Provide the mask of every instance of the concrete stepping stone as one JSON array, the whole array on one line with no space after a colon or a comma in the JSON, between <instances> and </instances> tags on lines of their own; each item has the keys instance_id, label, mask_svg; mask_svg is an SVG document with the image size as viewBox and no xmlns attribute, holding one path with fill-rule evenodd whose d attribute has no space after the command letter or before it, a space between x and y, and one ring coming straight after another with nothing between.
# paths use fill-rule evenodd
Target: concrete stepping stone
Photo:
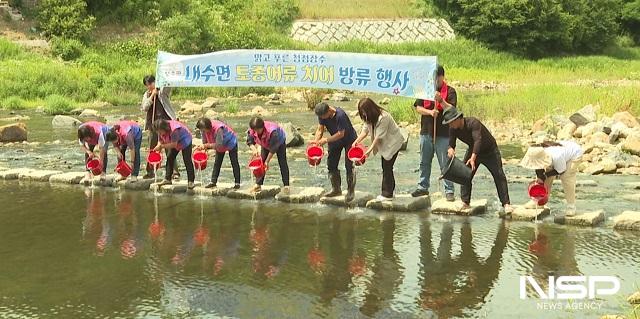
<instances>
[{"instance_id":1,"label":"concrete stepping stone","mask_svg":"<svg viewBox=\"0 0 640 319\"><path fill-rule=\"evenodd\" d=\"M559 215L554 218L554 222L558 224L562 224L578 226L596 226L601 223L605 221L605 215L603 210L598 210L591 212L577 212L575 216L569 216Z\"/></svg>"},{"instance_id":2,"label":"concrete stepping stone","mask_svg":"<svg viewBox=\"0 0 640 319\"><path fill-rule=\"evenodd\" d=\"M550 208L546 206L537 208L527 208L518 205L514 205L514 211L510 214L512 220L523 221L533 221L542 219L550 214ZM504 213L501 213L501 216L504 217Z\"/></svg>"},{"instance_id":3,"label":"concrete stepping stone","mask_svg":"<svg viewBox=\"0 0 640 319\"><path fill-rule=\"evenodd\" d=\"M428 196L413 197L409 194L403 194L396 196L390 200L383 200L373 199L367 202L366 208L377 210L395 211L404 212L416 212L421 210L425 210L428 208L430 201Z\"/></svg>"},{"instance_id":4,"label":"concrete stepping stone","mask_svg":"<svg viewBox=\"0 0 640 319\"><path fill-rule=\"evenodd\" d=\"M281 190L280 186L270 185L263 186L259 192L251 192L251 187L243 189L232 190L227 193L227 197L235 199L242 199L259 200L271 198L274 198Z\"/></svg>"},{"instance_id":5,"label":"concrete stepping stone","mask_svg":"<svg viewBox=\"0 0 640 319\"><path fill-rule=\"evenodd\" d=\"M631 189L635 189L640 190L640 182L627 182L622 184L624 185L624 186Z\"/></svg>"},{"instance_id":6,"label":"concrete stepping stone","mask_svg":"<svg viewBox=\"0 0 640 319\"><path fill-rule=\"evenodd\" d=\"M154 179L140 179L140 178L134 181L126 180L122 180L117 183L118 186L125 189L130 190L149 190L152 183L153 184L154 183Z\"/></svg>"},{"instance_id":7,"label":"concrete stepping stone","mask_svg":"<svg viewBox=\"0 0 640 319\"><path fill-rule=\"evenodd\" d=\"M376 197L373 194L365 192L355 191L354 198L351 202L346 202L345 199L346 191L343 191L343 195L332 197L320 197L320 203L328 205L331 205L343 207L366 207L367 202L368 202Z\"/></svg>"},{"instance_id":8,"label":"concrete stepping stone","mask_svg":"<svg viewBox=\"0 0 640 319\"><path fill-rule=\"evenodd\" d=\"M160 186L159 185L160 182L156 183L151 183L149 189L152 191L157 191L161 193L173 194L182 193L186 193L188 189L188 181L184 180L185 181L173 181L173 184ZM200 185L200 182L195 182L195 186Z\"/></svg>"},{"instance_id":9,"label":"concrete stepping stone","mask_svg":"<svg viewBox=\"0 0 640 319\"><path fill-rule=\"evenodd\" d=\"M614 229L623 230L636 230L640 231L640 211L625 211L618 215L613 218L614 225Z\"/></svg>"},{"instance_id":10,"label":"concrete stepping stone","mask_svg":"<svg viewBox=\"0 0 640 319\"><path fill-rule=\"evenodd\" d=\"M56 175L62 173L62 171L48 170L32 170L32 171L20 173L19 178L20 180L31 181L48 182L51 176Z\"/></svg>"},{"instance_id":11,"label":"concrete stepping stone","mask_svg":"<svg viewBox=\"0 0 640 319\"><path fill-rule=\"evenodd\" d=\"M636 194L631 194L623 195L622 198L629 201L640 201L640 193Z\"/></svg>"},{"instance_id":12,"label":"concrete stepping stone","mask_svg":"<svg viewBox=\"0 0 640 319\"><path fill-rule=\"evenodd\" d=\"M95 176L87 178L85 177L78 183L81 185L88 186L109 187L113 187L117 186L117 182L116 184L115 179L121 175L115 174L107 174L104 179L101 179L100 176Z\"/></svg>"},{"instance_id":13,"label":"concrete stepping stone","mask_svg":"<svg viewBox=\"0 0 640 319\"><path fill-rule=\"evenodd\" d=\"M16 169L11 169L4 171L0 172L0 179L5 180L15 180L19 178L19 175L33 171L33 169L25 168L14 168Z\"/></svg>"},{"instance_id":14,"label":"concrete stepping stone","mask_svg":"<svg viewBox=\"0 0 640 319\"><path fill-rule=\"evenodd\" d=\"M278 193L275 197L277 200L288 203L313 203L318 202L324 190L322 187L292 187L289 194Z\"/></svg>"},{"instance_id":15,"label":"concrete stepping stone","mask_svg":"<svg viewBox=\"0 0 640 319\"><path fill-rule=\"evenodd\" d=\"M63 173L50 176L49 181L50 183L59 184L79 184L81 180L85 177L86 172L65 172L67 173Z\"/></svg>"},{"instance_id":16,"label":"concrete stepping stone","mask_svg":"<svg viewBox=\"0 0 640 319\"><path fill-rule=\"evenodd\" d=\"M431 204L431 212L435 214L444 214L466 216L478 215L486 211L488 201L486 199L474 200L470 201L470 208L464 210L460 209L462 202L459 200L451 202L446 200L445 198L440 198L442 199L437 200Z\"/></svg>"},{"instance_id":17,"label":"concrete stepping stone","mask_svg":"<svg viewBox=\"0 0 640 319\"><path fill-rule=\"evenodd\" d=\"M188 190L187 193L191 195L199 195L216 197L221 196L227 196L228 192L234 189L234 183L218 183L216 188L205 188L202 186L195 187L193 190Z\"/></svg>"}]
</instances>

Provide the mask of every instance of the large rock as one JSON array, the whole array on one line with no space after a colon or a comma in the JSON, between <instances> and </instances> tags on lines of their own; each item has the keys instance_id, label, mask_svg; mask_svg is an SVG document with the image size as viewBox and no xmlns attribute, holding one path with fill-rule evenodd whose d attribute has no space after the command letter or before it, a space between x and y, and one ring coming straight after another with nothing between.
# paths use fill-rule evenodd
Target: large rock
<instances>
[{"instance_id":1,"label":"large rock","mask_svg":"<svg viewBox=\"0 0 640 319\"><path fill-rule=\"evenodd\" d=\"M255 106L251 111L251 115L256 116L266 117L270 116L270 112L261 106Z\"/></svg>"},{"instance_id":2,"label":"large rock","mask_svg":"<svg viewBox=\"0 0 640 319\"><path fill-rule=\"evenodd\" d=\"M159 182L157 183L151 183L149 189L152 191L156 192L172 194L179 193L186 193L188 189L188 182L186 181L173 181L172 185L167 185L159 186ZM201 183L199 182L195 182L195 185L199 185Z\"/></svg>"},{"instance_id":3,"label":"large rock","mask_svg":"<svg viewBox=\"0 0 640 319\"><path fill-rule=\"evenodd\" d=\"M71 128L79 126L82 122L72 117L63 115L57 115L53 117L52 122L52 126L55 128Z\"/></svg>"},{"instance_id":4,"label":"large rock","mask_svg":"<svg viewBox=\"0 0 640 319\"><path fill-rule=\"evenodd\" d=\"M596 226L601 223L605 221L605 215L603 210L599 210L592 212L585 212L583 213L579 212L574 216L570 216L558 215L554 218L554 222L560 224L572 225L577 226L589 226L591 227Z\"/></svg>"},{"instance_id":5,"label":"large rock","mask_svg":"<svg viewBox=\"0 0 640 319\"><path fill-rule=\"evenodd\" d=\"M435 214L453 214L457 215L468 216L480 214L486 212L487 203L487 199L475 200L471 201L469 209L461 209L462 203L461 201L450 202L443 198L436 201L431 204L431 212Z\"/></svg>"},{"instance_id":6,"label":"large rock","mask_svg":"<svg viewBox=\"0 0 640 319\"><path fill-rule=\"evenodd\" d=\"M99 115L98 111L91 109L86 109L82 111L78 116L82 118L94 118L99 116Z\"/></svg>"},{"instance_id":7,"label":"large rock","mask_svg":"<svg viewBox=\"0 0 640 319\"><path fill-rule=\"evenodd\" d=\"M528 208L524 206L515 205L514 210L511 215L511 220L527 221L531 221L540 220L546 216L550 214L550 208L546 206L538 208Z\"/></svg>"},{"instance_id":8,"label":"large rock","mask_svg":"<svg viewBox=\"0 0 640 319\"><path fill-rule=\"evenodd\" d=\"M596 112L595 108L591 105L587 105L570 116L570 121L571 121L578 126L582 126L592 122L596 121Z\"/></svg>"},{"instance_id":9,"label":"large rock","mask_svg":"<svg viewBox=\"0 0 640 319\"><path fill-rule=\"evenodd\" d=\"M354 195L354 199L350 202L346 202L345 199L346 191L343 191L343 195L334 197L320 197L320 203L324 204L337 206L344 207L366 207L367 202L368 202L376 197L373 194L365 192L356 191Z\"/></svg>"},{"instance_id":10,"label":"large rock","mask_svg":"<svg viewBox=\"0 0 640 319\"><path fill-rule=\"evenodd\" d=\"M235 199L244 199L257 200L273 198L282 190L279 186L271 185L262 186L260 192L252 192L250 188L240 189L236 190L232 190L228 192L227 197Z\"/></svg>"},{"instance_id":11,"label":"large rock","mask_svg":"<svg viewBox=\"0 0 640 319\"><path fill-rule=\"evenodd\" d=\"M402 194L404 195L399 195L390 200L381 201L377 199L373 199L366 203L366 207L370 209L379 210L395 211L410 212L415 212L424 210L428 208L430 201L428 196L414 197L408 194Z\"/></svg>"},{"instance_id":12,"label":"large rock","mask_svg":"<svg viewBox=\"0 0 640 319\"><path fill-rule=\"evenodd\" d=\"M33 169L27 168L16 168L14 169L7 170L3 171L0 171L0 180L14 180L19 178L19 175L33 171Z\"/></svg>"},{"instance_id":13,"label":"large rock","mask_svg":"<svg viewBox=\"0 0 640 319\"><path fill-rule=\"evenodd\" d=\"M577 132L581 132L579 137L585 138L589 137L597 132L602 132L602 124L601 124L597 122L591 122L577 129L574 135L574 137Z\"/></svg>"},{"instance_id":14,"label":"large rock","mask_svg":"<svg viewBox=\"0 0 640 319\"><path fill-rule=\"evenodd\" d=\"M289 194L280 193L275 196L276 200L289 203L313 203L318 202L321 196L324 191L324 189L320 187L291 187Z\"/></svg>"},{"instance_id":15,"label":"large rock","mask_svg":"<svg viewBox=\"0 0 640 319\"><path fill-rule=\"evenodd\" d=\"M622 112L619 112L615 113L612 117L613 121L620 122L626 125L627 127L632 128L636 127L640 125L637 119L630 113L626 111Z\"/></svg>"},{"instance_id":16,"label":"large rock","mask_svg":"<svg viewBox=\"0 0 640 319\"><path fill-rule=\"evenodd\" d=\"M25 123L15 123L7 125L0 126L0 142L19 142L27 140L27 131Z\"/></svg>"},{"instance_id":17,"label":"large rock","mask_svg":"<svg viewBox=\"0 0 640 319\"><path fill-rule=\"evenodd\" d=\"M21 173L18 177L20 180L45 182L49 181L50 177L54 175L57 175L62 173L61 171L47 170L34 170L30 171Z\"/></svg>"},{"instance_id":18,"label":"large rock","mask_svg":"<svg viewBox=\"0 0 640 319\"><path fill-rule=\"evenodd\" d=\"M564 125L559 131L557 135L558 139L561 140L570 140L573 136L573 135L577 128L576 124L572 122L569 123Z\"/></svg>"},{"instance_id":19,"label":"large rock","mask_svg":"<svg viewBox=\"0 0 640 319\"><path fill-rule=\"evenodd\" d=\"M287 147L295 147L300 146L304 144L304 139L302 136L298 131L298 129L290 122L288 122L282 125L286 135L286 143Z\"/></svg>"},{"instance_id":20,"label":"large rock","mask_svg":"<svg viewBox=\"0 0 640 319\"><path fill-rule=\"evenodd\" d=\"M597 131L599 132L596 132L588 138L588 143L596 145L596 144L601 143L609 143L609 136L603 132L601 131Z\"/></svg>"},{"instance_id":21,"label":"large rock","mask_svg":"<svg viewBox=\"0 0 640 319\"><path fill-rule=\"evenodd\" d=\"M640 156L640 134L636 133L626 138L623 144L622 145L622 150L631 154Z\"/></svg>"},{"instance_id":22,"label":"large rock","mask_svg":"<svg viewBox=\"0 0 640 319\"><path fill-rule=\"evenodd\" d=\"M186 101L181 107L180 114L183 115L189 115L199 113L203 111L203 106L190 101Z\"/></svg>"},{"instance_id":23,"label":"large rock","mask_svg":"<svg viewBox=\"0 0 640 319\"><path fill-rule=\"evenodd\" d=\"M331 97L331 100L334 101L338 102L349 101L349 98L345 95L347 94L343 93L337 92L338 93L334 93Z\"/></svg>"},{"instance_id":24,"label":"large rock","mask_svg":"<svg viewBox=\"0 0 640 319\"><path fill-rule=\"evenodd\" d=\"M611 174L617 172L617 165L612 159L608 158L603 158L600 162L596 163L591 163L584 169L584 173L593 175L602 174Z\"/></svg>"},{"instance_id":25,"label":"large rock","mask_svg":"<svg viewBox=\"0 0 640 319\"><path fill-rule=\"evenodd\" d=\"M50 183L57 184L78 184L84 177L86 173L84 172L65 172L67 173L63 173L50 176L49 181Z\"/></svg>"},{"instance_id":26,"label":"large rock","mask_svg":"<svg viewBox=\"0 0 640 319\"><path fill-rule=\"evenodd\" d=\"M617 149L613 149L615 150L608 151L604 157L611 160L616 164L617 168L625 168L630 166L636 161L635 156L629 154Z\"/></svg>"},{"instance_id":27,"label":"large rock","mask_svg":"<svg viewBox=\"0 0 640 319\"><path fill-rule=\"evenodd\" d=\"M404 151L408 149L407 148L409 140L409 133L406 128L400 128L400 133L402 134L403 138L403 143L400 149L400 151Z\"/></svg>"},{"instance_id":28,"label":"large rock","mask_svg":"<svg viewBox=\"0 0 640 319\"><path fill-rule=\"evenodd\" d=\"M625 230L640 230L640 211L625 211L618 215L613 218L614 225L614 229Z\"/></svg>"},{"instance_id":29,"label":"large rock","mask_svg":"<svg viewBox=\"0 0 640 319\"><path fill-rule=\"evenodd\" d=\"M201 108L205 109L208 108L214 108L220 104L219 100L216 98L212 97L208 97L201 105Z\"/></svg>"}]
</instances>

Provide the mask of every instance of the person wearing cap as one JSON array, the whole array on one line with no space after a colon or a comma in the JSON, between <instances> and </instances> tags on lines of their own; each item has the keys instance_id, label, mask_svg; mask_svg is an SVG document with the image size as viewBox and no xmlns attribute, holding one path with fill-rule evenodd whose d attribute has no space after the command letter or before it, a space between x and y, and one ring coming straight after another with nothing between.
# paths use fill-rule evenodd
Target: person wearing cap
<instances>
[{"instance_id":1,"label":"person wearing cap","mask_svg":"<svg viewBox=\"0 0 640 319\"><path fill-rule=\"evenodd\" d=\"M347 157L348 150L357 137L356 133L347 114L342 108L330 106L324 102L316 104L315 111L319 122L313 143L320 146L328 143L328 157L327 164L329 177L332 187L331 191L324 193L323 196L328 197L334 197L342 194L341 185L341 178L338 166L342 152L344 149L346 175L347 181L347 194L344 201L350 202L354 198L355 184L355 177L353 171L353 163ZM325 130L331 135L323 139Z\"/></svg>"},{"instance_id":2,"label":"person wearing cap","mask_svg":"<svg viewBox=\"0 0 640 319\"><path fill-rule=\"evenodd\" d=\"M442 123L442 110L457 106L457 94L455 89L447 84L445 80L445 71L443 67L438 65L436 75L436 86L435 101L417 99L414 104L415 109L421 116L420 145L420 178L418 184L418 188L411 194L414 197L429 195L430 181L432 162L435 153L441 171L445 170L447 163L447 154L449 139L449 131L448 126ZM443 180L444 191L447 201L454 201L454 185L451 181Z\"/></svg>"},{"instance_id":3,"label":"person wearing cap","mask_svg":"<svg viewBox=\"0 0 640 319\"><path fill-rule=\"evenodd\" d=\"M566 202L567 203L566 216L574 216L576 207L575 204L576 198L575 193L577 169L577 162L583 154L582 148L576 143L572 141L565 141L555 142L545 141L545 142L531 146L527 151L520 163L522 167L535 170L539 184L543 182L549 193L550 193L553 181L557 178L561 180ZM535 207L536 203L531 201L524 206L527 207Z\"/></svg>"},{"instance_id":4,"label":"person wearing cap","mask_svg":"<svg viewBox=\"0 0 640 319\"><path fill-rule=\"evenodd\" d=\"M509 214L513 212L509 197L507 180L502 165L502 160L500 152L495 139L490 132L477 118L471 117L466 117L455 108L447 108L443 114L443 124L449 125L449 140L448 157L455 157L456 142L458 138L468 146L463 162L467 165L471 167L472 173L471 180L476 172L479 164L484 165L490 172L494 180L500 201L504 209L505 213ZM468 209L470 204L472 188L472 181L470 180L467 184L463 184L461 188L461 199L463 203L462 209Z\"/></svg>"}]
</instances>

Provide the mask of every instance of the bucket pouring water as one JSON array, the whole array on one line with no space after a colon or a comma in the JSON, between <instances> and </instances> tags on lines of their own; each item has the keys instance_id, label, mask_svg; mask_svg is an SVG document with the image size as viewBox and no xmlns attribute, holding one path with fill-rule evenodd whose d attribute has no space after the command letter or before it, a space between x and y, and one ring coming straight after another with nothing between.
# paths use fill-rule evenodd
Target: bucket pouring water
<instances>
[{"instance_id":1,"label":"bucket pouring water","mask_svg":"<svg viewBox=\"0 0 640 319\"><path fill-rule=\"evenodd\" d=\"M248 167L256 178L260 178L264 176L266 171L265 170L265 166L263 160L259 157L255 157L250 160Z\"/></svg>"},{"instance_id":2,"label":"bucket pouring water","mask_svg":"<svg viewBox=\"0 0 640 319\"><path fill-rule=\"evenodd\" d=\"M543 183L539 183L536 181L529 183L528 190L528 194L531 199L539 206L543 206L544 205L548 202L549 196L549 195L548 191L546 187Z\"/></svg>"},{"instance_id":3,"label":"bucket pouring water","mask_svg":"<svg viewBox=\"0 0 640 319\"><path fill-rule=\"evenodd\" d=\"M102 164L99 159L94 159L96 158L89 160L86 165L87 170L91 171L91 173L95 176L97 176L102 174Z\"/></svg>"},{"instance_id":4,"label":"bucket pouring water","mask_svg":"<svg viewBox=\"0 0 640 319\"><path fill-rule=\"evenodd\" d=\"M316 166L321 163L322 158L324 155L324 149L320 146L311 144L307 147L306 152L307 159L310 166Z\"/></svg>"},{"instance_id":5,"label":"bucket pouring water","mask_svg":"<svg viewBox=\"0 0 640 319\"><path fill-rule=\"evenodd\" d=\"M125 178L129 176L132 172L132 170L130 166L124 160L120 160L115 169L115 171L123 177Z\"/></svg>"},{"instance_id":6,"label":"bucket pouring water","mask_svg":"<svg viewBox=\"0 0 640 319\"><path fill-rule=\"evenodd\" d=\"M192 158L193 159L194 167L198 170L203 170L207 168L208 154L204 151L197 151L193 153Z\"/></svg>"},{"instance_id":7,"label":"bucket pouring water","mask_svg":"<svg viewBox=\"0 0 640 319\"><path fill-rule=\"evenodd\" d=\"M150 151L147 157L147 161L150 166L151 166L156 170L160 168L161 167L162 159L162 155L160 152L154 151Z\"/></svg>"},{"instance_id":8,"label":"bucket pouring water","mask_svg":"<svg viewBox=\"0 0 640 319\"><path fill-rule=\"evenodd\" d=\"M440 179L445 179L458 184L464 185L470 183L472 179L472 172L471 168L466 165L460 160L456 156L449 158L446 170L443 173Z\"/></svg>"},{"instance_id":9,"label":"bucket pouring water","mask_svg":"<svg viewBox=\"0 0 640 319\"><path fill-rule=\"evenodd\" d=\"M366 160L365 149L364 145L360 144L355 145L357 146L352 147L348 150L347 155L348 159L352 161L356 166L359 166L364 164Z\"/></svg>"}]
</instances>

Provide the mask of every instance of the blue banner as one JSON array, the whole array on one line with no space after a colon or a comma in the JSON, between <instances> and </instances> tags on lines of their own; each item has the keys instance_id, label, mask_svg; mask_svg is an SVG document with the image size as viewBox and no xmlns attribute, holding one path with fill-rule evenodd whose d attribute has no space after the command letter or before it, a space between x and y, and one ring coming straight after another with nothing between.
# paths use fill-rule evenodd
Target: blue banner
<instances>
[{"instance_id":1,"label":"blue banner","mask_svg":"<svg viewBox=\"0 0 640 319\"><path fill-rule=\"evenodd\" d=\"M177 55L160 51L157 58L156 79L158 86L185 87L303 87L352 90L433 100L435 91L435 73L437 66L437 58L432 56L407 56L310 51L274 50L230 50L198 55Z\"/></svg>"}]
</instances>

